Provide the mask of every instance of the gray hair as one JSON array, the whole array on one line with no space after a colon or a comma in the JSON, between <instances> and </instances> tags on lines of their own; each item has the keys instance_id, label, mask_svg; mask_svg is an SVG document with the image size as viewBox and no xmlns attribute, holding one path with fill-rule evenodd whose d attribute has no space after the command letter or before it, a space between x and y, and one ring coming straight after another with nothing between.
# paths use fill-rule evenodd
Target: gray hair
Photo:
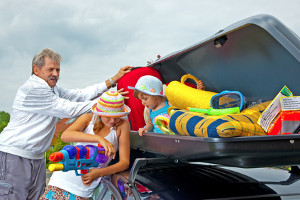
<instances>
[{"instance_id":1,"label":"gray hair","mask_svg":"<svg viewBox=\"0 0 300 200\"><path fill-rule=\"evenodd\" d=\"M32 74L34 74L33 70L33 66L35 65L41 69L44 64L44 59L45 57L49 57L51 60L55 62L56 62L59 66L62 59L61 55L53 50L48 48L46 48L42 50L37 54L35 55L32 61Z\"/></svg>"}]
</instances>

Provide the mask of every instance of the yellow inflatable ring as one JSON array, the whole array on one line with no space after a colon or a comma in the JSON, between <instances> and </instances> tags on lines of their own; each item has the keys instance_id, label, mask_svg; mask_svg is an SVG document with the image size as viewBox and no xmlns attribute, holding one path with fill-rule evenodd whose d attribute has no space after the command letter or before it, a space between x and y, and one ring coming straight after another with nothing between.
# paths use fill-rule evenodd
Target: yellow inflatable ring
<instances>
[{"instance_id":1,"label":"yellow inflatable ring","mask_svg":"<svg viewBox=\"0 0 300 200\"><path fill-rule=\"evenodd\" d=\"M171 134L171 132L168 127L169 122L169 118L164 116L158 116L157 118L156 116L155 122L159 129L165 134Z\"/></svg>"}]
</instances>

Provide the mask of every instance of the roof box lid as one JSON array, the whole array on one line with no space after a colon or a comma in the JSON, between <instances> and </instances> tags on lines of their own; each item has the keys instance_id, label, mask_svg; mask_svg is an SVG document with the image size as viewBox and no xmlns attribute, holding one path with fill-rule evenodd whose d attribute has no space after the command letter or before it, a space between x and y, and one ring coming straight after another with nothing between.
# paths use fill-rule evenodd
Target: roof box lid
<instances>
[{"instance_id":1,"label":"roof box lid","mask_svg":"<svg viewBox=\"0 0 300 200\"><path fill-rule=\"evenodd\" d=\"M156 68L161 74L166 83L175 80L180 80L181 76L187 73L193 74L204 82L207 90L218 92L226 90L239 91L244 94L248 102L272 100L285 84L295 95L300 94L300 90L298 78L300 73L300 38L292 31L274 17L269 15L257 15L235 23L221 30L212 36L196 44L162 57L158 60L150 65Z\"/></svg>"}]
</instances>

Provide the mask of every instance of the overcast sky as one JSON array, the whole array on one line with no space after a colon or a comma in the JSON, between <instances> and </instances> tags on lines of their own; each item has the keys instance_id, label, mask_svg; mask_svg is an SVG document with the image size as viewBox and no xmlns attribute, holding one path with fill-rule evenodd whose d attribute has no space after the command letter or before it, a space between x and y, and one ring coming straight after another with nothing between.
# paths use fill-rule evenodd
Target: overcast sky
<instances>
[{"instance_id":1,"label":"overcast sky","mask_svg":"<svg viewBox=\"0 0 300 200\"><path fill-rule=\"evenodd\" d=\"M220 30L242 19L259 14L271 14L300 36L300 0L228 0L224 1L210 0L121 0L87 0L83 1L71 0L54 0L50 1L38 0L0 0L0 92L1 96L0 111L10 112L14 97L18 88L27 80L31 73L31 64L33 56L44 48L51 48L60 53L64 59L61 65L61 78L57 85L69 88L81 88L107 79L117 73L120 67L125 65L140 66L146 66L148 60L155 60L158 54L163 56L201 41L211 36Z\"/></svg>"}]
</instances>

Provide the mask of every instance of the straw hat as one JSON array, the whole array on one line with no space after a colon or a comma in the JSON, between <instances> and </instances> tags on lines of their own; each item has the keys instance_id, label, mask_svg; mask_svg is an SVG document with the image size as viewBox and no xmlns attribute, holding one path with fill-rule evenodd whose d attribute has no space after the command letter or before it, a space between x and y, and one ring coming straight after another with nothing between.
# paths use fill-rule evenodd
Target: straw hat
<instances>
[{"instance_id":1,"label":"straw hat","mask_svg":"<svg viewBox=\"0 0 300 200\"><path fill-rule=\"evenodd\" d=\"M96 114L97 115L108 117L122 117L128 115L130 112L131 111L129 107L124 104L124 100L123 96L116 91L108 91L104 93L103 93L98 100L97 104L92 107L92 112Z\"/></svg>"},{"instance_id":2,"label":"straw hat","mask_svg":"<svg viewBox=\"0 0 300 200\"><path fill-rule=\"evenodd\" d=\"M145 75L138 79L137 83L136 83L135 87L128 86L128 89L138 90L139 91L146 94L151 95L160 96L164 96L163 93L163 85L161 81L157 78L153 76L149 75Z\"/></svg>"}]
</instances>

